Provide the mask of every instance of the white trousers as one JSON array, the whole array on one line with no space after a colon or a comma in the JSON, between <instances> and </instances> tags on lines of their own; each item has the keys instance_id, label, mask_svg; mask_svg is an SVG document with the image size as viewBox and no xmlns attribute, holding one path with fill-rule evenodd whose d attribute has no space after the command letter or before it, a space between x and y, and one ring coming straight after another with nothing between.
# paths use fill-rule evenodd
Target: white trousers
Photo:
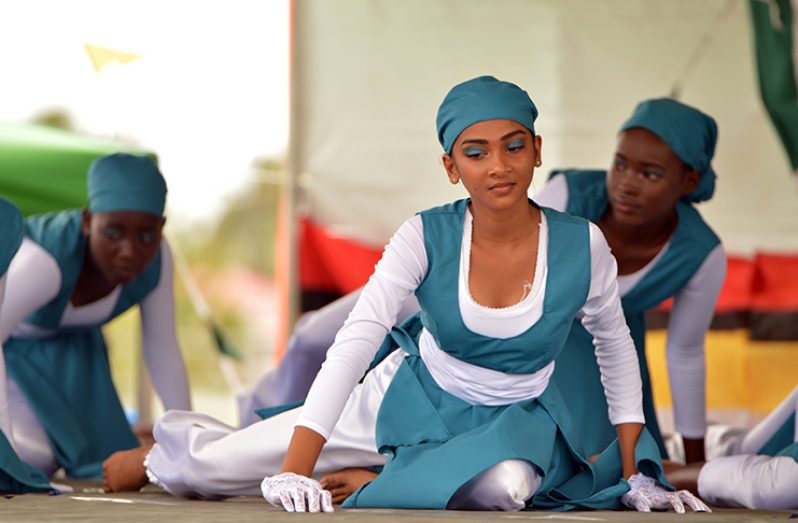
<instances>
[{"instance_id":1,"label":"white trousers","mask_svg":"<svg viewBox=\"0 0 798 523\"><path fill-rule=\"evenodd\" d=\"M20 459L41 470L49 476L55 472L60 466L52 449L49 438L37 415L24 394L12 378L8 375L7 380L8 395L13 433L13 445Z\"/></svg>"},{"instance_id":2,"label":"white trousers","mask_svg":"<svg viewBox=\"0 0 798 523\"><path fill-rule=\"evenodd\" d=\"M706 463L699 474L698 487L700 497L709 504L722 507L742 507L761 510L782 510L798 508L798 463L791 457L784 456L776 457L761 455L745 454L743 455L720 457Z\"/></svg>"},{"instance_id":3,"label":"white trousers","mask_svg":"<svg viewBox=\"0 0 798 523\"><path fill-rule=\"evenodd\" d=\"M301 409L293 409L237 430L206 415L181 411L168 411L154 427L155 445L147 458L146 463L149 479L173 494L211 498L239 495L260 495L260 484L264 478L278 474ZM349 467L367 467L384 465L386 458L377 452L375 435L376 417L382 398L404 357L404 352L396 351L387 358L353 390L339 420L322 450L314 470L315 478Z\"/></svg>"},{"instance_id":4,"label":"white trousers","mask_svg":"<svg viewBox=\"0 0 798 523\"><path fill-rule=\"evenodd\" d=\"M798 463L791 457L774 457L754 454L782 427L791 415L798 414L798 387L796 387L769 416L749 431L742 432L728 427L711 427L707 434L707 455L710 460L701 468L698 481L699 495L712 505L727 507L743 507L762 510L798 509ZM796 416L796 426L793 430L793 441L798 441L798 416Z\"/></svg>"},{"instance_id":5,"label":"white trousers","mask_svg":"<svg viewBox=\"0 0 798 523\"><path fill-rule=\"evenodd\" d=\"M147 457L145 463L149 480L176 495L211 498L241 495L259 496L263 478L278 474L300 410L294 409L237 430L206 415L182 411L168 411L154 427L154 435L157 442ZM386 458L377 452L375 434L377 413L388 386L405 356L404 351L396 350L354 389L338 422L321 452L313 474L315 478L349 467L367 467L384 465ZM450 508L485 510L520 510L540 485L540 477L528 462L508 459L486 470L461 487L450 501Z\"/></svg>"}]
</instances>

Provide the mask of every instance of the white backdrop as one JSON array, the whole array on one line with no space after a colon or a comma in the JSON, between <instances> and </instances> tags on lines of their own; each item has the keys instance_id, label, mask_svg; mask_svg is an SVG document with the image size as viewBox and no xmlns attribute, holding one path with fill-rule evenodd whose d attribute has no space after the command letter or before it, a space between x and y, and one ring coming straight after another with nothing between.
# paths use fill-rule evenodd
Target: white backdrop
<instances>
[{"instance_id":1,"label":"white backdrop","mask_svg":"<svg viewBox=\"0 0 798 523\"><path fill-rule=\"evenodd\" d=\"M544 137L544 166L534 186L541 187L551 167L608 167L612 155L617 129L640 99L667 95L677 77L684 76L681 100L715 116L720 128L715 166L719 179L715 198L700 209L731 252L745 255L757 250L798 250L798 193L786 158L762 106L757 88L748 6L745 0L402 0L295 0L293 76L294 106L292 152L298 177L300 209L335 233L375 245L383 244L398 225L415 211L465 195L463 189L450 187L442 171L434 121L437 106L451 85L480 74L490 74L517 83L529 91L541 111L536 130ZM691 56L699 58L696 66L683 75Z\"/></svg>"}]
</instances>

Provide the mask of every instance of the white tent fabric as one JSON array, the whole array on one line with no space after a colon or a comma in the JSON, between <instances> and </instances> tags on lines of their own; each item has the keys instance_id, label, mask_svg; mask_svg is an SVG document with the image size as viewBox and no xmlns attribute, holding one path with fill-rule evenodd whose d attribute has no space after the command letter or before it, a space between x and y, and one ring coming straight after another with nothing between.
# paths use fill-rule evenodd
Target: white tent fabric
<instances>
[{"instance_id":1,"label":"white tent fabric","mask_svg":"<svg viewBox=\"0 0 798 523\"><path fill-rule=\"evenodd\" d=\"M333 233L376 246L382 245L402 221L419 210L466 195L462 189L451 187L443 174L434 123L436 107L452 84L485 73L518 83L529 91L541 111L537 129L544 138L544 165L534 185L540 187L551 167L603 168L610 164L617 129L640 99L667 95L677 78L682 77L680 99L716 117L720 131L715 167L719 177L715 199L700 207L731 253L746 255L758 250L798 250L798 197L788 162L763 109L757 89L748 6L744 0L536 0L336 0L294 0L294 27L292 151L299 190L300 210Z\"/></svg>"}]
</instances>

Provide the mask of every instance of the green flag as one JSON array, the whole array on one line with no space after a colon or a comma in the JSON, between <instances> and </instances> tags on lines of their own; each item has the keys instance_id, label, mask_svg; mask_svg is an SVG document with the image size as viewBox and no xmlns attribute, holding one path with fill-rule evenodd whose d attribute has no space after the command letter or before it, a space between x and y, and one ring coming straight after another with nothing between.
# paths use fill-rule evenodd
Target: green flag
<instances>
[{"instance_id":1,"label":"green flag","mask_svg":"<svg viewBox=\"0 0 798 523\"><path fill-rule=\"evenodd\" d=\"M798 173L798 93L796 69L796 47L796 7L798 0L749 0L753 24L760 90L765 107L784 146L794 173Z\"/></svg>"}]
</instances>

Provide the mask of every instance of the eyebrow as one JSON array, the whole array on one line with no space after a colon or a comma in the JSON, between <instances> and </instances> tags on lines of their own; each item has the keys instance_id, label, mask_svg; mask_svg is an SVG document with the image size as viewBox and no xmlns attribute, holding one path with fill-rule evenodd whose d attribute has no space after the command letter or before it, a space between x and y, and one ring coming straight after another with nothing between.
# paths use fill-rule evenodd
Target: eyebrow
<instances>
[{"instance_id":1,"label":"eyebrow","mask_svg":"<svg viewBox=\"0 0 798 523\"><path fill-rule=\"evenodd\" d=\"M461 145L472 144L486 144L489 142L484 139L470 139L461 141ZM518 134L526 134L523 130L519 129L510 132L501 137L499 140L503 141Z\"/></svg>"},{"instance_id":2,"label":"eyebrow","mask_svg":"<svg viewBox=\"0 0 798 523\"><path fill-rule=\"evenodd\" d=\"M641 161L639 163L646 167L655 167L667 171L666 167L660 164L653 162ZM618 152L615 153L616 158L622 159L629 162L629 158Z\"/></svg>"},{"instance_id":3,"label":"eyebrow","mask_svg":"<svg viewBox=\"0 0 798 523\"><path fill-rule=\"evenodd\" d=\"M127 224L122 224L124 223L111 221L104 225L105 228L110 228L126 230L128 228ZM132 228L138 229L138 232L149 231L153 231L157 229L157 226L145 225L137 226Z\"/></svg>"}]
</instances>

